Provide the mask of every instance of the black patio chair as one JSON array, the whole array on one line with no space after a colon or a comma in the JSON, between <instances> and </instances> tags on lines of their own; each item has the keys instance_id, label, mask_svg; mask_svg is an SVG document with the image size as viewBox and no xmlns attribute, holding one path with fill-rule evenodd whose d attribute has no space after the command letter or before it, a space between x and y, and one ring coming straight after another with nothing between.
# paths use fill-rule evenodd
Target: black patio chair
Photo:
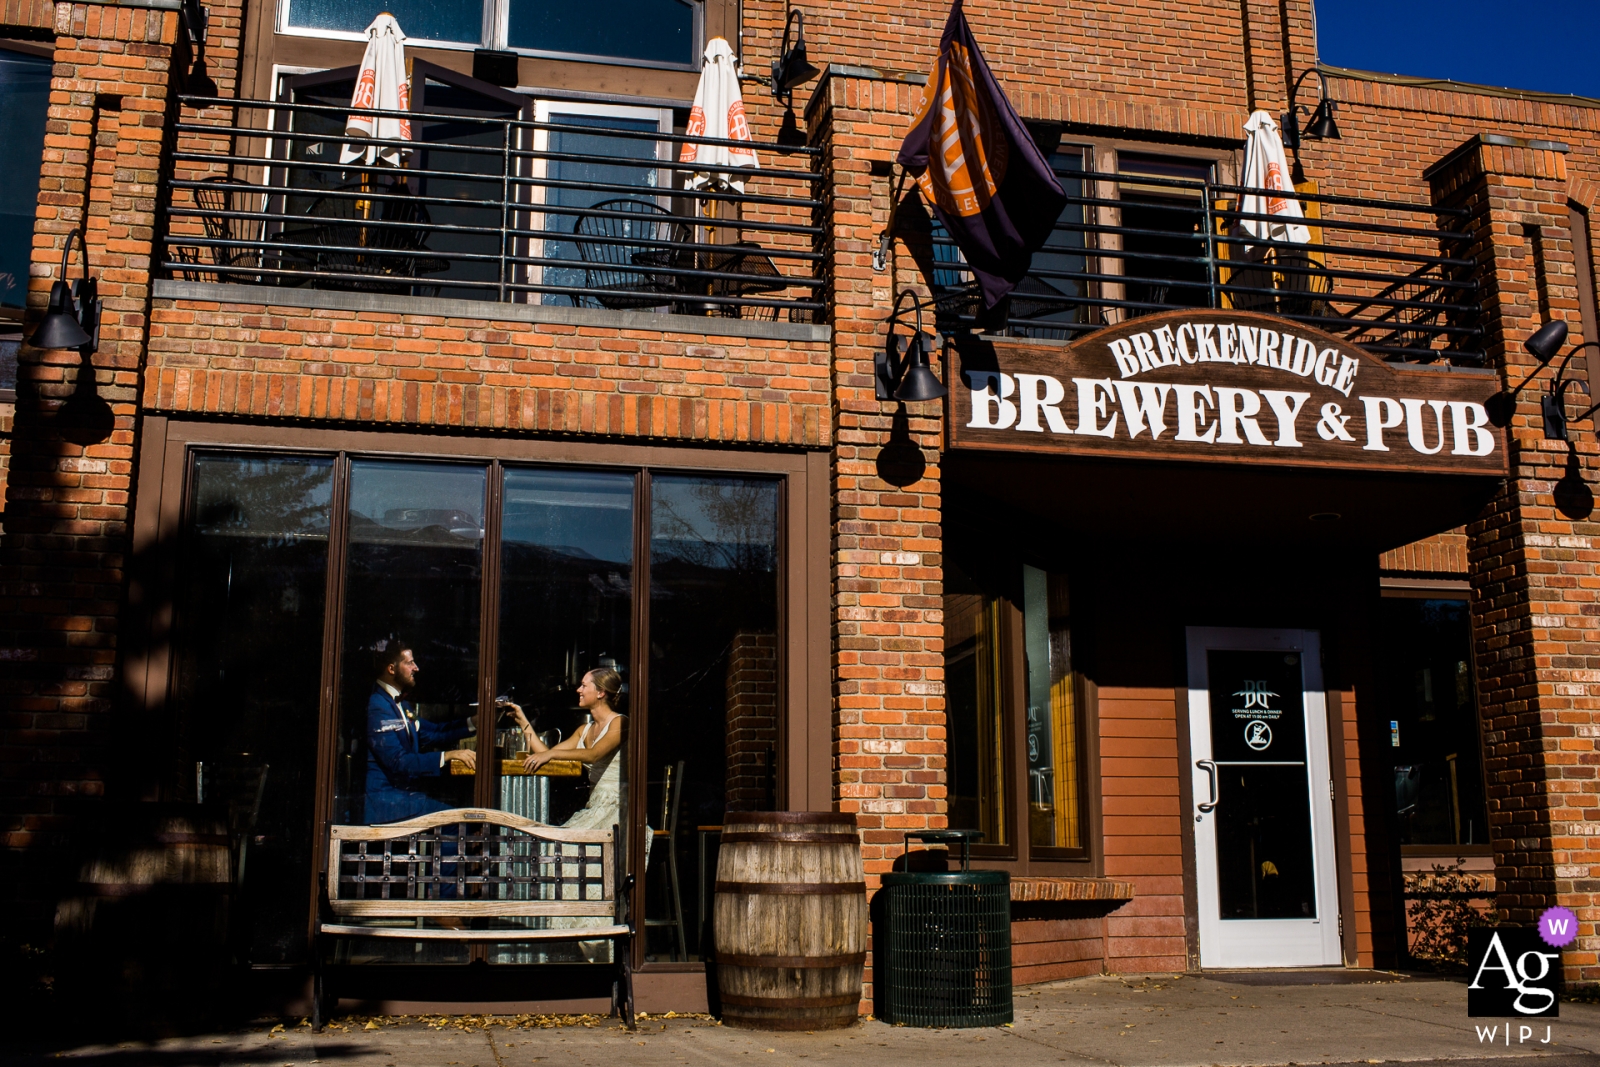
<instances>
[{"instance_id":1,"label":"black patio chair","mask_svg":"<svg viewBox=\"0 0 1600 1067\"><path fill-rule=\"evenodd\" d=\"M216 280L223 282L254 283L260 281L261 249L259 242L264 220L234 216L260 210L260 195L250 190L248 183L224 174L206 178L201 187L194 190L194 200L202 213L201 218L206 236L213 243L208 245L211 262L217 266ZM234 242L249 242L242 245Z\"/></svg>"},{"instance_id":2,"label":"black patio chair","mask_svg":"<svg viewBox=\"0 0 1600 1067\"><path fill-rule=\"evenodd\" d=\"M670 243L687 243L689 235L682 219L652 202L635 198L619 198L596 203L591 210L613 214L580 216L573 225L574 242L584 263L585 289L606 291L575 298L576 305L621 310L671 306L683 292L674 274L653 272L650 267L672 268L691 265L693 254L668 247Z\"/></svg>"},{"instance_id":3,"label":"black patio chair","mask_svg":"<svg viewBox=\"0 0 1600 1067\"><path fill-rule=\"evenodd\" d=\"M324 274L313 283L320 288L430 296L436 286L418 286L418 278L450 269L448 260L424 254L431 220L425 204L411 198L408 184L401 182L344 186L314 201L304 216L305 224L285 229L278 239L285 243L322 246L313 251L295 252L311 270Z\"/></svg>"}]
</instances>

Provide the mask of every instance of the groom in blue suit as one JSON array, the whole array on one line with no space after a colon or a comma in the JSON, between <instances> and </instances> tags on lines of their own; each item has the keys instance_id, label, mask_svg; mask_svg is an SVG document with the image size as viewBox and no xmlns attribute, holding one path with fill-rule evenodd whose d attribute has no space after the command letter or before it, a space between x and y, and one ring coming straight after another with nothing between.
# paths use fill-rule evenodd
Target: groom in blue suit
<instances>
[{"instance_id":1,"label":"groom in blue suit","mask_svg":"<svg viewBox=\"0 0 1600 1067\"><path fill-rule=\"evenodd\" d=\"M466 749L446 749L448 744L475 732L475 722L469 718L443 723L420 720L405 694L414 688L419 669L410 646L397 637L380 641L374 649L375 684L367 705L367 728L366 823L377 824L401 821L454 806L430 796L419 787L427 780L441 776L448 760L458 760L475 769L476 752Z\"/></svg>"}]
</instances>

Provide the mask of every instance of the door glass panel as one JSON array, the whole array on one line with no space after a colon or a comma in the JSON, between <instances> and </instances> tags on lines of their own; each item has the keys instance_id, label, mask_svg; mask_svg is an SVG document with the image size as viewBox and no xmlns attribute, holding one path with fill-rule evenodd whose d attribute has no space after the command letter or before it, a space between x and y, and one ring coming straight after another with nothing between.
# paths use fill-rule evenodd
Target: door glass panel
<instances>
[{"instance_id":1,"label":"door glass panel","mask_svg":"<svg viewBox=\"0 0 1600 1067\"><path fill-rule=\"evenodd\" d=\"M944 574L945 664L948 747L948 820L950 828L982 830L985 844L1008 844L1005 814L1005 775L1002 682L1001 600L984 589L963 570L947 561Z\"/></svg>"},{"instance_id":2,"label":"door glass panel","mask_svg":"<svg viewBox=\"0 0 1600 1067\"><path fill-rule=\"evenodd\" d=\"M474 777L455 773L443 757L446 751L476 747L472 730L477 700L485 472L481 467L357 459L351 465L342 662L335 821L343 823L386 823L472 803ZM396 645L416 664L414 680L388 673L387 680L402 692L399 704L375 682L387 651Z\"/></svg>"},{"instance_id":3,"label":"door glass panel","mask_svg":"<svg viewBox=\"0 0 1600 1067\"><path fill-rule=\"evenodd\" d=\"M708 881L714 871L713 836L727 810L772 810L777 804L776 761L779 741L778 528L780 485L776 480L656 474L651 480L649 705L647 772L647 820L656 831L646 893L647 955L683 959L698 951L698 931L710 901L710 888L698 875L703 866Z\"/></svg>"},{"instance_id":4,"label":"door glass panel","mask_svg":"<svg viewBox=\"0 0 1600 1067\"><path fill-rule=\"evenodd\" d=\"M1027 739L1030 844L1037 848L1081 848L1079 725L1071 652L1067 576L1023 566L1024 632L1028 682Z\"/></svg>"},{"instance_id":5,"label":"door glass panel","mask_svg":"<svg viewBox=\"0 0 1600 1067\"><path fill-rule=\"evenodd\" d=\"M508 146L513 153L524 147L518 130L494 123L438 119L431 116L447 115L514 120L519 117L519 107L473 89L426 77L418 88L419 109L431 117L412 120L418 146L409 165L418 173L408 184L429 201L416 217L434 225L417 244L431 256L417 261L414 272L430 286L429 294L447 298L500 300L497 287L452 285L452 281L501 282L502 212L498 202L508 192L513 201L519 197L518 185L505 186L505 171L509 162L514 176L517 163L501 154ZM527 224L520 216L512 215L512 226ZM518 249L509 243L503 251L514 256ZM515 280L509 272L504 281Z\"/></svg>"},{"instance_id":6,"label":"door glass panel","mask_svg":"<svg viewBox=\"0 0 1600 1067\"><path fill-rule=\"evenodd\" d=\"M634 238L642 249L672 237L673 223L657 195L661 170L643 163L658 159L656 140L606 136L605 129L647 132L659 130L658 120L551 110L547 121L562 125L594 128L594 133L554 130L547 134L550 157L545 164L550 186L544 190L545 203L553 207L588 208L610 202L608 209L638 214L638 219L594 220L579 230L583 217L552 210L543 217L544 233L578 234L579 239L545 239L539 254L549 259L572 261L573 266L544 266L541 285L560 287L644 287L646 275L616 270L616 252L602 243L581 241L582 235ZM599 297L578 297L546 292L539 302L602 307ZM561 155L592 157L588 160L555 158ZM585 269L584 262L590 262L609 269ZM635 244L616 246L634 255Z\"/></svg>"},{"instance_id":7,"label":"door glass panel","mask_svg":"<svg viewBox=\"0 0 1600 1067\"><path fill-rule=\"evenodd\" d=\"M249 963L270 965L305 962L309 918L320 677L334 461L324 457L199 455L194 459L189 524L184 544L173 692L185 755L192 764L197 799L227 819L240 874L235 918Z\"/></svg>"},{"instance_id":8,"label":"door glass panel","mask_svg":"<svg viewBox=\"0 0 1600 1067\"><path fill-rule=\"evenodd\" d=\"M1208 653L1212 758L1217 764L1219 802L1215 812L1220 913L1222 919L1294 919L1317 918L1302 668L1298 653L1213 650Z\"/></svg>"}]
</instances>

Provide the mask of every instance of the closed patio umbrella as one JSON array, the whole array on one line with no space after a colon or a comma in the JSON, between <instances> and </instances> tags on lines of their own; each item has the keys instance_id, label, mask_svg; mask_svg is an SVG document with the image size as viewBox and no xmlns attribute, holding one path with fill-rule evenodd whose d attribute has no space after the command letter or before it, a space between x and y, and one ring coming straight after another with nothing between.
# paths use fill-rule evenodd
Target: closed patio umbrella
<instances>
[{"instance_id":1,"label":"closed patio umbrella","mask_svg":"<svg viewBox=\"0 0 1600 1067\"><path fill-rule=\"evenodd\" d=\"M708 43L704 53L705 60L686 131L687 136L748 142L752 140L745 114L735 57L727 41L717 36ZM740 168L756 169L759 164L754 148L685 142L680 149L679 163L695 165L689 188L719 187L744 192L744 179L735 173Z\"/></svg>"},{"instance_id":2,"label":"closed patio umbrella","mask_svg":"<svg viewBox=\"0 0 1600 1067\"><path fill-rule=\"evenodd\" d=\"M1297 221L1304 217L1290 177L1290 172L1277 124L1267 111L1256 110L1244 126L1247 136L1244 172L1242 184L1248 188L1281 192L1286 195L1250 192L1243 196L1240 209L1243 214L1268 215L1270 219L1241 219L1238 226L1244 234L1264 242L1290 242L1303 244L1311 240L1308 228ZM1248 245L1244 250L1247 257L1257 250Z\"/></svg>"},{"instance_id":3,"label":"closed patio umbrella","mask_svg":"<svg viewBox=\"0 0 1600 1067\"><path fill-rule=\"evenodd\" d=\"M361 64L351 102L353 108L398 111L409 111L409 87L406 75L404 47L405 36L395 18L386 12L379 15L366 30L368 42ZM352 114L347 119L346 136L410 142L413 136L409 119ZM359 162L369 166L378 160L393 166L400 166L410 147L345 144L341 152L341 164Z\"/></svg>"}]
</instances>

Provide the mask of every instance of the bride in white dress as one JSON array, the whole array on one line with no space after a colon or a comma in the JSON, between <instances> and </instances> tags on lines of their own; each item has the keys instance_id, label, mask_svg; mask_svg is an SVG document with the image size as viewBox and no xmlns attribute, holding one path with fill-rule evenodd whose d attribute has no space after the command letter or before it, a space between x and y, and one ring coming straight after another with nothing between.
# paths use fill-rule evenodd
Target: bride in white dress
<instances>
[{"instance_id":1,"label":"bride in white dress","mask_svg":"<svg viewBox=\"0 0 1600 1067\"><path fill-rule=\"evenodd\" d=\"M565 828L605 830L622 824L619 754L628 718L613 708L619 700L621 677L614 669L602 667L585 674L577 690L579 707L588 713L591 720L572 736L550 747L538 739L520 706L509 702L504 705L521 731L530 752L522 765L530 773L551 760L575 760L585 764L592 791L586 805L562 824ZM549 920L551 927L570 928L606 924L606 920L584 917L555 917ZM577 885L565 885L562 892L576 897ZM645 835L647 857L651 834ZM563 851L576 851L576 846L563 846ZM590 943L583 943L587 956Z\"/></svg>"}]
</instances>

